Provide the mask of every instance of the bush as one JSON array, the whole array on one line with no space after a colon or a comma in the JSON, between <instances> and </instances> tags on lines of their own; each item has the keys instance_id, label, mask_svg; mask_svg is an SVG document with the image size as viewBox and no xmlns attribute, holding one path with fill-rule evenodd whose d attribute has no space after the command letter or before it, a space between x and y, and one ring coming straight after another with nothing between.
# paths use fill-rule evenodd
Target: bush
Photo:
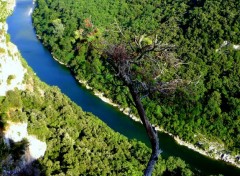
<instances>
[{"instance_id":1,"label":"bush","mask_svg":"<svg viewBox=\"0 0 240 176\"><path fill-rule=\"evenodd\" d=\"M16 78L16 76L14 75L9 75L7 79L7 84L10 85L12 80Z\"/></svg>"}]
</instances>

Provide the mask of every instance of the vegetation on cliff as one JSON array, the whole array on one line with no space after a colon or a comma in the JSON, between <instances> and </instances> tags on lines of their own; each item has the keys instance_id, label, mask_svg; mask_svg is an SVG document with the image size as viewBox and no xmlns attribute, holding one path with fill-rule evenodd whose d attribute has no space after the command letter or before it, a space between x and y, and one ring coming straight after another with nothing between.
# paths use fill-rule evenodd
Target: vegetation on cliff
<instances>
[{"instance_id":1,"label":"vegetation on cliff","mask_svg":"<svg viewBox=\"0 0 240 176\"><path fill-rule=\"evenodd\" d=\"M26 72L24 79L24 84L26 84L26 89L22 90L15 89L7 91L6 95L0 97L0 175L10 175L14 174L21 175L33 175L37 174L48 175L141 175L147 161L147 157L150 153L150 149L142 143L135 140L129 140L125 137L115 132L91 113L85 112L68 98L60 92L58 88L48 86L40 81L22 58L19 58L20 54L14 54L14 59L22 63L26 70L22 70L23 74ZM17 164L19 160L25 152L28 143L25 139L15 144L10 141L10 148L6 146L3 139L4 133L7 127L6 125L9 121L14 122L28 122L28 132L47 143L47 150L44 157L34 162L32 166L28 164L26 168L20 167L16 171ZM159 158L159 159L153 175L165 174L175 174L192 175L193 173L181 159L170 157L166 160ZM3 69L9 60L7 60L0 65ZM7 8L5 3L2 7ZM6 31L2 32L5 36ZM13 52L9 49L10 54ZM4 16L3 20L6 20Z\"/></svg>"},{"instance_id":2,"label":"vegetation on cliff","mask_svg":"<svg viewBox=\"0 0 240 176\"><path fill-rule=\"evenodd\" d=\"M231 151L233 155L239 154L240 128L240 108L239 85L240 51L232 46L240 44L240 16L239 12L240 2L236 0L228 1L218 0L213 2L209 1L196 1L178 0L173 2L169 0L160 1L107 1L98 1L92 0L84 1L64 0L54 1L38 0L36 8L33 15L34 23L37 33L43 42L56 58L70 67L78 79L85 80L91 86L124 107L131 107L132 112L136 114L136 109L130 104L128 89L115 86L122 83L114 80L111 71L96 47L96 43L103 38L111 44L118 43L123 39L115 31L118 25L124 30L125 40L135 35L140 36L144 34L148 37L155 33L161 42L175 46L176 57L184 62L179 74L182 78L193 81L185 90L179 90L172 96L160 96L142 99L147 111L147 115L151 122L180 137L180 138L208 149L208 143L203 144L199 141L205 141L205 137L220 144L224 144L226 149ZM165 80L170 79L173 75L171 70Z\"/></svg>"},{"instance_id":3,"label":"vegetation on cliff","mask_svg":"<svg viewBox=\"0 0 240 176\"><path fill-rule=\"evenodd\" d=\"M50 87L41 82L31 73L27 76L31 79L26 84L35 90L18 91L20 90L9 91L6 96L1 98L0 107L0 116L1 124L5 124L7 120L16 121L28 121L28 132L47 142L47 150L44 157L34 163L34 167L40 169L43 174L50 175L58 174L81 175L93 175L97 174L102 175L141 175L150 154L150 149L140 142L133 140L129 140L125 137L112 131L109 127L90 113L81 111L81 108L72 102L55 87ZM175 173L181 173L191 175L192 173L184 162L177 158L170 157L167 161L159 158L154 174L155 175L163 174L164 172ZM7 156L3 152L1 156L2 161Z\"/></svg>"}]
</instances>

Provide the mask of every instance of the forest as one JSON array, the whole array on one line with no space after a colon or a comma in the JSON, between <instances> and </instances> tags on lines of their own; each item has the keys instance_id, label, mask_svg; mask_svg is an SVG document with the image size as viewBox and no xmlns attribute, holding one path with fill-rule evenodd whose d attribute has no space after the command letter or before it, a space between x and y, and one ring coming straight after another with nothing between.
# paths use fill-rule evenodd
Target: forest
<instances>
[{"instance_id":1,"label":"forest","mask_svg":"<svg viewBox=\"0 0 240 176\"><path fill-rule=\"evenodd\" d=\"M135 140L130 140L109 128L108 126L92 114L84 111L67 97L56 87L51 87L40 81L36 74L28 66L25 60L19 56L12 59L21 59L23 67L26 68L26 72L23 83L26 84L26 90L19 90L16 88L7 92L5 96L0 96L0 175L36 175L65 175L141 175L146 163L150 150L146 145ZM19 160L24 160L22 158L29 144L27 138L15 143L10 141L10 147L4 143L4 132L8 127L8 122L26 122L28 125L28 133L47 143L47 150L44 156L31 164L27 163L21 163L20 167L25 167L19 171ZM166 159L159 158L153 175L189 175L201 174L192 168L191 168L183 161L180 158L170 157ZM5 25L6 18L9 13L9 8L7 12L7 3L0 1L1 10L0 15L1 25ZM3 29L0 34L4 42L10 43L10 35L4 36L7 32ZM14 75L9 78L13 79ZM10 50L8 54L12 54ZM2 63L1 67L5 67ZM1 55L1 59L4 59Z\"/></svg>"},{"instance_id":2,"label":"forest","mask_svg":"<svg viewBox=\"0 0 240 176\"><path fill-rule=\"evenodd\" d=\"M33 175L30 169L34 170L38 169L41 175L141 175L144 169L150 150L146 145L135 140L130 140L109 128L106 124L90 113L82 111L82 109L63 94L60 91L57 87L51 87L40 81L28 67L28 73L25 79L25 83L31 88L24 91L17 90L12 90L7 92L6 96L0 98L0 126L1 132L6 126L7 121L18 122L28 122L28 132L33 135L37 136L37 138L47 143L47 150L44 156L35 162L25 170L17 174L28 175ZM27 144L27 141L23 141L13 144L9 149L3 142L2 134L0 137L0 164L1 162L0 173L2 174L3 169L11 171L19 159L22 155ZM159 158L153 175L171 174L174 175L194 175L197 171L191 171L188 165L179 158L170 157L166 159ZM12 164L3 162L10 154L14 155Z\"/></svg>"},{"instance_id":3,"label":"forest","mask_svg":"<svg viewBox=\"0 0 240 176\"><path fill-rule=\"evenodd\" d=\"M113 1L106 0L102 1L90 0L86 1L82 0L38 0L33 16L33 21L37 34L44 44L52 53L55 58L69 66L76 78L80 80L84 80L92 87L123 107L130 107L133 114L137 114L135 109L131 102L128 89L117 85L122 83L115 79L104 57L99 50L102 38L110 44L119 43L130 40L135 36L151 36L156 35L160 42L174 46L174 55L183 63L178 72L178 76L190 82L186 87L180 88L171 95L162 95L141 98L151 123L156 125L186 141L196 144L201 140L207 139L224 145L227 150L233 155L240 154L240 76L240 52L239 47L240 37L240 0L218 0L214 1L202 0L193 1L185 0L172 1L168 0L154 1L121 0ZM167 81L175 75L168 69L164 79ZM204 150L209 148L207 143L201 146ZM121 30L124 35L120 35L117 31ZM145 69L140 74L150 70Z\"/></svg>"}]
</instances>

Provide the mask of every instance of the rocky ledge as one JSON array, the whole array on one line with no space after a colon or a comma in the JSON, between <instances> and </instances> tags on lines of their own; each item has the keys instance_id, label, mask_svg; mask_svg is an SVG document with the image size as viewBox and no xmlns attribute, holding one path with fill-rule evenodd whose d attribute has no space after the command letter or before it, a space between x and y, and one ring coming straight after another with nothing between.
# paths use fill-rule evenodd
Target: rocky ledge
<instances>
[{"instance_id":1,"label":"rocky ledge","mask_svg":"<svg viewBox=\"0 0 240 176\"><path fill-rule=\"evenodd\" d=\"M14 44L10 42L10 37L7 33L8 27L6 20L7 16L11 14L15 6L15 0L0 0L0 63L0 96L5 96L7 91L16 89L23 90L27 88L26 84L24 83L24 79L27 73L27 69L23 65L21 56L17 48ZM10 153L5 159L0 162L2 169L3 175L17 175L24 169L30 166L33 161L43 156L47 148L46 143L39 140L34 136L28 135L27 126L27 122L21 123L23 122L14 123L9 120L4 127L4 131L1 131L0 133L5 143L9 148L16 143L22 142L26 144L24 149L24 153L20 155L20 159L16 162L14 158L14 153Z\"/></svg>"},{"instance_id":2,"label":"rocky ledge","mask_svg":"<svg viewBox=\"0 0 240 176\"><path fill-rule=\"evenodd\" d=\"M24 77L26 73L26 69L22 66L21 59L20 60L21 57L16 46L10 42L10 38L8 34L7 33L8 27L5 21L6 16L4 15L8 14L8 16L13 9L14 9L15 5L15 1L13 0L6 1L2 0L0 0L1 11L0 16L1 16L0 27L0 96L4 96L5 95L7 91L16 89L17 88L21 90L24 90L26 86L23 82L24 81Z\"/></svg>"}]
</instances>

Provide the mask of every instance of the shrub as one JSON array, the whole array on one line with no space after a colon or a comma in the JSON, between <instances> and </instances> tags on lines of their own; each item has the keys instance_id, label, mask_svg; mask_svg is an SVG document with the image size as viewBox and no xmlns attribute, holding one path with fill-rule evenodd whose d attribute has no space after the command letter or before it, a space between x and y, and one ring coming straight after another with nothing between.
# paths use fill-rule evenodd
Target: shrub
<instances>
[{"instance_id":1,"label":"shrub","mask_svg":"<svg viewBox=\"0 0 240 176\"><path fill-rule=\"evenodd\" d=\"M0 48L0 53L5 53L5 49L4 48Z\"/></svg>"},{"instance_id":2,"label":"shrub","mask_svg":"<svg viewBox=\"0 0 240 176\"><path fill-rule=\"evenodd\" d=\"M16 76L14 75L9 75L7 79L7 84L10 85L12 80L16 78Z\"/></svg>"}]
</instances>

